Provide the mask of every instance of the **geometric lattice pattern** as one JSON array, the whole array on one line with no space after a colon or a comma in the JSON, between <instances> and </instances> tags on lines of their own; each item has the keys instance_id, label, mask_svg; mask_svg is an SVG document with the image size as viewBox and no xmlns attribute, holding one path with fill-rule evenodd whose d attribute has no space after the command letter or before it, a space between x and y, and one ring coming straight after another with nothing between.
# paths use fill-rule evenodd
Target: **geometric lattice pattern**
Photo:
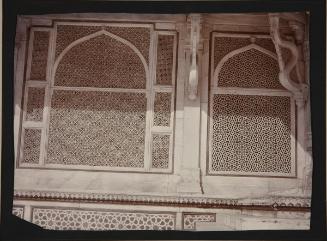
<instances>
[{"instance_id":1,"label":"geometric lattice pattern","mask_svg":"<svg viewBox=\"0 0 327 241\"><path fill-rule=\"evenodd\" d=\"M213 100L213 111L212 116L213 120L212 141L212 160L211 171L217 172L228 172L230 171L244 173L258 172L267 173L291 173L291 132L290 97L282 96L259 96L237 95L214 95Z\"/></svg>"},{"instance_id":2,"label":"geometric lattice pattern","mask_svg":"<svg viewBox=\"0 0 327 241\"><path fill-rule=\"evenodd\" d=\"M155 134L153 135L152 144L152 168L156 168L167 169L169 164L169 155L170 139L170 135L163 135Z\"/></svg>"},{"instance_id":3,"label":"geometric lattice pattern","mask_svg":"<svg viewBox=\"0 0 327 241\"><path fill-rule=\"evenodd\" d=\"M140 51L142 55L148 63L149 54L150 40L150 29L143 27L124 27L108 26L103 29L122 38L130 42ZM57 25L56 52L56 57L70 44L75 41L83 37L94 33L102 30L102 26L92 26L70 25Z\"/></svg>"},{"instance_id":4,"label":"geometric lattice pattern","mask_svg":"<svg viewBox=\"0 0 327 241\"><path fill-rule=\"evenodd\" d=\"M214 58L214 68L216 67L222 58L230 52L248 45L251 44L250 39L248 38L244 38L226 37L215 37L214 40L214 48L213 52Z\"/></svg>"},{"instance_id":5,"label":"geometric lattice pattern","mask_svg":"<svg viewBox=\"0 0 327 241\"><path fill-rule=\"evenodd\" d=\"M101 30L101 26L92 26L72 25L63 25L59 24L61 25L57 25L56 47L56 57L58 57L61 52L70 44L75 41L85 36L92 34Z\"/></svg>"},{"instance_id":6,"label":"geometric lattice pattern","mask_svg":"<svg viewBox=\"0 0 327 241\"><path fill-rule=\"evenodd\" d=\"M85 41L75 46L68 51L61 60L56 71L55 80L55 85L59 86L82 87L117 88L146 89L146 78L144 65L142 63L140 58L130 47L119 41L107 35L101 35Z\"/></svg>"},{"instance_id":7,"label":"geometric lattice pattern","mask_svg":"<svg viewBox=\"0 0 327 241\"><path fill-rule=\"evenodd\" d=\"M228 54L228 53L251 44L250 38L246 37L215 37L214 40L214 48L213 52L214 58L214 68L215 68L223 57ZM254 43L257 45L270 51L275 54L275 48L271 38L256 38Z\"/></svg>"},{"instance_id":8,"label":"geometric lattice pattern","mask_svg":"<svg viewBox=\"0 0 327 241\"><path fill-rule=\"evenodd\" d=\"M33 49L32 53L31 66L30 79L33 80L46 80L46 75L47 63L48 55L49 39L50 33L47 31L34 31Z\"/></svg>"},{"instance_id":9,"label":"geometric lattice pattern","mask_svg":"<svg viewBox=\"0 0 327 241\"><path fill-rule=\"evenodd\" d=\"M174 35L158 35L157 57L156 74L156 83L160 85L171 85L172 83L173 64L174 42Z\"/></svg>"},{"instance_id":10,"label":"geometric lattice pattern","mask_svg":"<svg viewBox=\"0 0 327 241\"><path fill-rule=\"evenodd\" d=\"M142 55L148 63L149 56L150 42L150 30L149 28L141 27L120 27L109 26L105 27L105 30L118 36L130 42L140 51Z\"/></svg>"},{"instance_id":11,"label":"geometric lattice pattern","mask_svg":"<svg viewBox=\"0 0 327 241\"><path fill-rule=\"evenodd\" d=\"M206 213L202 214L204 213L197 214L199 213L189 213L187 214L183 214L183 229L186 230L196 230L196 223L199 222L215 222L216 218L216 215L213 213L210 214Z\"/></svg>"},{"instance_id":12,"label":"geometric lattice pattern","mask_svg":"<svg viewBox=\"0 0 327 241\"><path fill-rule=\"evenodd\" d=\"M276 52L275 46L271 38L256 38L254 44L255 44L263 48L268 50L273 53L277 53Z\"/></svg>"},{"instance_id":13,"label":"geometric lattice pattern","mask_svg":"<svg viewBox=\"0 0 327 241\"><path fill-rule=\"evenodd\" d=\"M157 92L155 93L154 106L154 126L170 126L171 106L171 93L163 92Z\"/></svg>"},{"instance_id":14,"label":"geometric lattice pattern","mask_svg":"<svg viewBox=\"0 0 327 241\"><path fill-rule=\"evenodd\" d=\"M131 230L175 230L175 214L171 213L146 213L107 211L79 210L58 209L48 208L34 208L32 218L33 223L46 229L57 230Z\"/></svg>"},{"instance_id":15,"label":"geometric lattice pattern","mask_svg":"<svg viewBox=\"0 0 327 241\"><path fill-rule=\"evenodd\" d=\"M20 218L23 218L24 216L24 209L23 207L13 206L12 213L14 215Z\"/></svg>"},{"instance_id":16,"label":"geometric lattice pattern","mask_svg":"<svg viewBox=\"0 0 327 241\"><path fill-rule=\"evenodd\" d=\"M45 90L44 88L30 87L28 89L28 97L27 102L26 115L25 120L28 121L42 121L43 117L44 99L45 94Z\"/></svg>"},{"instance_id":17,"label":"geometric lattice pattern","mask_svg":"<svg viewBox=\"0 0 327 241\"><path fill-rule=\"evenodd\" d=\"M40 150L41 138L41 129L25 129L24 134L23 159L22 160L23 163L35 164L39 163Z\"/></svg>"},{"instance_id":18,"label":"geometric lattice pattern","mask_svg":"<svg viewBox=\"0 0 327 241\"><path fill-rule=\"evenodd\" d=\"M146 100L145 93L122 93L114 92L80 91L54 90L51 102L48 151L46 164L82 165L93 166L128 167L143 167L144 163L145 127L146 105Z\"/></svg>"},{"instance_id":19,"label":"geometric lattice pattern","mask_svg":"<svg viewBox=\"0 0 327 241\"><path fill-rule=\"evenodd\" d=\"M254 49L251 49L240 53L227 60L223 65L218 75L218 86L227 87L255 88L283 89L278 79L279 69L278 62L274 59L258 50Z\"/></svg>"}]
</instances>

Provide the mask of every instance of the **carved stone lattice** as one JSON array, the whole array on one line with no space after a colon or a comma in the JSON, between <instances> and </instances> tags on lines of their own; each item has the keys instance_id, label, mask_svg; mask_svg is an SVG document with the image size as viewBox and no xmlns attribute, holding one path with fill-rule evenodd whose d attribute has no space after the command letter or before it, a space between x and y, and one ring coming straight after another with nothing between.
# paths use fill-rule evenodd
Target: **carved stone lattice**
<instances>
[{"instance_id":1,"label":"carved stone lattice","mask_svg":"<svg viewBox=\"0 0 327 241\"><path fill-rule=\"evenodd\" d=\"M43 208L33 208L32 222L46 229L57 230L175 230L175 214L171 213L142 213L119 211L103 211L63 209Z\"/></svg>"},{"instance_id":2,"label":"carved stone lattice","mask_svg":"<svg viewBox=\"0 0 327 241\"><path fill-rule=\"evenodd\" d=\"M70 44L75 41L83 37L91 34L101 30L101 26L92 26L72 25L58 25L57 27L56 48L56 57Z\"/></svg>"},{"instance_id":3,"label":"carved stone lattice","mask_svg":"<svg viewBox=\"0 0 327 241\"><path fill-rule=\"evenodd\" d=\"M45 163L51 163L69 165L105 166L116 167L143 167L145 134L146 98L144 93L128 93L85 91L73 91L55 90L52 97L50 116L48 157Z\"/></svg>"},{"instance_id":4,"label":"carved stone lattice","mask_svg":"<svg viewBox=\"0 0 327 241\"><path fill-rule=\"evenodd\" d=\"M161 92L157 92L156 94L155 92L154 109L154 126L168 126L170 125L171 107L171 93Z\"/></svg>"},{"instance_id":5,"label":"carved stone lattice","mask_svg":"<svg viewBox=\"0 0 327 241\"><path fill-rule=\"evenodd\" d=\"M165 135L155 134L153 135L152 144L152 168L156 168L167 169L169 165L169 155L170 139L170 135Z\"/></svg>"},{"instance_id":6,"label":"carved stone lattice","mask_svg":"<svg viewBox=\"0 0 327 241\"><path fill-rule=\"evenodd\" d=\"M199 222L213 222L216 220L216 216L214 213L208 214L201 214L194 213L190 214L183 214L183 229L186 230L195 230L196 228L196 223Z\"/></svg>"},{"instance_id":7,"label":"carved stone lattice","mask_svg":"<svg viewBox=\"0 0 327 241\"><path fill-rule=\"evenodd\" d=\"M20 218L23 218L24 216L24 209L23 207L13 206L12 213L14 215Z\"/></svg>"},{"instance_id":8,"label":"carved stone lattice","mask_svg":"<svg viewBox=\"0 0 327 241\"><path fill-rule=\"evenodd\" d=\"M259 46L272 52L272 53L276 53L276 50L273 42L271 38L256 38L254 44L258 45Z\"/></svg>"},{"instance_id":9,"label":"carved stone lattice","mask_svg":"<svg viewBox=\"0 0 327 241\"><path fill-rule=\"evenodd\" d=\"M150 28L138 27L116 27L110 26L105 28L105 30L131 42L141 53L147 62L148 64L149 58L150 38Z\"/></svg>"},{"instance_id":10,"label":"carved stone lattice","mask_svg":"<svg viewBox=\"0 0 327 241\"><path fill-rule=\"evenodd\" d=\"M222 67L218 75L218 86L227 87L255 88L263 88L280 89L284 89L280 83L278 79L279 69L278 62L274 59L267 55L255 49L251 49L240 53L232 57L225 62Z\"/></svg>"},{"instance_id":11,"label":"carved stone lattice","mask_svg":"<svg viewBox=\"0 0 327 241\"><path fill-rule=\"evenodd\" d=\"M249 173L253 172L272 173L291 173L292 160L291 159L291 127L290 104L290 98L283 96L276 96L214 95L213 100L213 121L212 144L212 166L210 167L212 171Z\"/></svg>"},{"instance_id":12,"label":"carved stone lattice","mask_svg":"<svg viewBox=\"0 0 327 241\"><path fill-rule=\"evenodd\" d=\"M121 88L144 89L146 86L146 77L144 65L143 65L139 56L128 46L109 36L104 35L100 35L79 44L75 46L66 53L60 62L57 69L55 77L55 85L61 86L65 86L114 88Z\"/></svg>"},{"instance_id":13,"label":"carved stone lattice","mask_svg":"<svg viewBox=\"0 0 327 241\"><path fill-rule=\"evenodd\" d=\"M28 90L28 94L26 111L26 115L25 120L30 121L42 121L43 117L44 101L45 93L45 89L43 88L33 87L29 87Z\"/></svg>"},{"instance_id":14,"label":"carved stone lattice","mask_svg":"<svg viewBox=\"0 0 327 241\"><path fill-rule=\"evenodd\" d=\"M142 54L148 63L149 54L150 38L150 29L143 27L118 27L108 26L104 28L105 30L131 42ZM102 26L93 26L71 25L58 25L57 28L56 51L56 57L70 44L75 41L83 37L94 33L102 30Z\"/></svg>"},{"instance_id":15,"label":"carved stone lattice","mask_svg":"<svg viewBox=\"0 0 327 241\"><path fill-rule=\"evenodd\" d=\"M30 79L35 80L46 80L46 75L47 63L48 55L49 39L50 33L47 31L34 31L34 36L32 54L31 64Z\"/></svg>"},{"instance_id":16,"label":"carved stone lattice","mask_svg":"<svg viewBox=\"0 0 327 241\"><path fill-rule=\"evenodd\" d=\"M40 148L41 140L41 129L25 129L24 134L24 140L23 157L22 162L24 163L35 164L39 163Z\"/></svg>"},{"instance_id":17,"label":"carved stone lattice","mask_svg":"<svg viewBox=\"0 0 327 241\"><path fill-rule=\"evenodd\" d=\"M174 35L159 35L158 37L157 56L156 77L156 83L160 85L171 85L172 83L173 60L174 42Z\"/></svg>"},{"instance_id":18,"label":"carved stone lattice","mask_svg":"<svg viewBox=\"0 0 327 241\"><path fill-rule=\"evenodd\" d=\"M220 61L224 56L230 52L248 45L251 44L250 39L248 38L244 38L226 37L215 37L214 40L214 67L216 67Z\"/></svg>"}]
</instances>

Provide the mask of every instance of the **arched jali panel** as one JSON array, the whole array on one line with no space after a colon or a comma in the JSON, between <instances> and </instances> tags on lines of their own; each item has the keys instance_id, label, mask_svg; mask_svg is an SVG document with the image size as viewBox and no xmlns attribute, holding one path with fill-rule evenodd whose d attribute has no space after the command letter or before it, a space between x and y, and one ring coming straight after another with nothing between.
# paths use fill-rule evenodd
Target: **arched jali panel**
<instances>
[{"instance_id":1,"label":"arched jali panel","mask_svg":"<svg viewBox=\"0 0 327 241\"><path fill-rule=\"evenodd\" d=\"M120 41L119 37L114 38L112 34L108 35L109 33L105 31L101 31L94 34L87 36L85 40L81 39L74 42L65 49L58 58L56 62L57 63L54 80L54 86L82 87L115 88L146 89L147 67L144 59L134 46L126 41Z\"/></svg>"}]
</instances>

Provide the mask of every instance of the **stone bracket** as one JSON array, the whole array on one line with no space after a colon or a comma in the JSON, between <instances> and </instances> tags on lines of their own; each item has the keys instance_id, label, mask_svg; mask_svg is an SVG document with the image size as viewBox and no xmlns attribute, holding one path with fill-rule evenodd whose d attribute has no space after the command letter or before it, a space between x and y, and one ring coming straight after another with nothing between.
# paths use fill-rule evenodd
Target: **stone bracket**
<instances>
[{"instance_id":1,"label":"stone bracket","mask_svg":"<svg viewBox=\"0 0 327 241\"><path fill-rule=\"evenodd\" d=\"M308 86L304 80L304 73L302 49L301 45L304 39L304 29L303 24L294 20L287 21L289 25L294 32L294 35L296 43L290 40L283 39L280 30L280 19L288 17L285 15L281 15L277 13L269 14L270 29L270 33L276 49L280 71L279 76L279 80L282 85L288 90L294 94L294 97L298 106L302 107L306 103L308 96ZM289 60L284 60L282 53L282 48L289 50L291 52L291 56ZM296 77L292 76L291 73L295 69Z\"/></svg>"},{"instance_id":2,"label":"stone bracket","mask_svg":"<svg viewBox=\"0 0 327 241\"><path fill-rule=\"evenodd\" d=\"M192 14L189 16L191 23L190 39L191 49L191 65L189 74L188 85L188 96L190 100L195 100L197 97L197 92L199 79L198 74L197 52L199 48L200 32L200 24L201 16L197 14Z\"/></svg>"}]
</instances>

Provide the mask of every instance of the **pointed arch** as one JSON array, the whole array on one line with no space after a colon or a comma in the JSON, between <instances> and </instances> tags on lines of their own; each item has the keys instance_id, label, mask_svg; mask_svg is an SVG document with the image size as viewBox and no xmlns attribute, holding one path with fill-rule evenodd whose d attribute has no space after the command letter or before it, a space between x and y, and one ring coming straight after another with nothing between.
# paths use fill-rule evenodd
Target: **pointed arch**
<instances>
[{"instance_id":1,"label":"pointed arch","mask_svg":"<svg viewBox=\"0 0 327 241\"><path fill-rule=\"evenodd\" d=\"M61 61L66 54L74 47L84 42L99 36L104 35L108 36L124 44L133 50L137 56L138 56L142 63L144 67L146 78L146 83L148 83L149 79L149 69L147 63L145 59L141 53L132 43L127 40L120 37L105 30L101 30L92 34L88 35L76 40L67 46L59 55L55 61L53 66L53 70L51 76L52 86L54 82L56 71Z\"/></svg>"},{"instance_id":2,"label":"pointed arch","mask_svg":"<svg viewBox=\"0 0 327 241\"><path fill-rule=\"evenodd\" d=\"M253 49L257 50L265 54L274 59L278 62L277 55L274 53L262 47L255 44L251 44L246 46L235 50L230 52L222 58L215 68L212 79L213 82L211 84L212 86L217 87L218 83L218 75L221 70L223 66L228 60L237 55L246 51Z\"/></svg>"}]
</instances>

